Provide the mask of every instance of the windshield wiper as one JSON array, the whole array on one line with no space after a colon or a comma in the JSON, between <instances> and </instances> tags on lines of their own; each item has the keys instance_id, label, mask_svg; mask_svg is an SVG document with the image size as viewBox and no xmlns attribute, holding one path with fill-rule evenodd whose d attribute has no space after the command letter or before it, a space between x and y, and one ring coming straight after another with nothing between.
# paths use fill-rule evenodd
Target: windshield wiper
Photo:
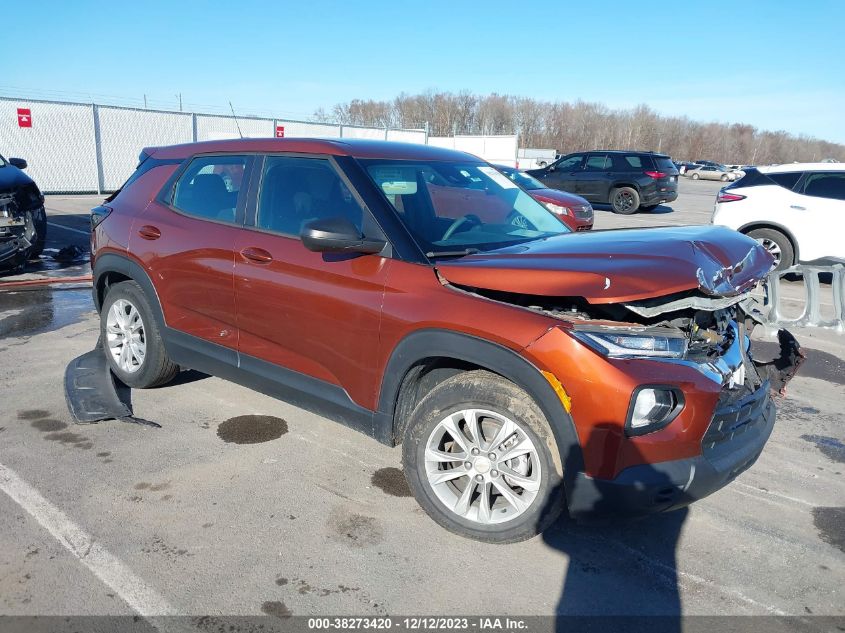
<instances>
[{"instance_id":1,"label":"windshield wiper","mask_svg":"<svg viewBox=\"0 0 845 633\"><path fill-rule=\"evenodd\" d=\"M481 251L476 248L467 248L462 250L444 251L431 251L426 253L426 257L430 258L461 257L478 253Z\"/></svg>"}]
</instances>

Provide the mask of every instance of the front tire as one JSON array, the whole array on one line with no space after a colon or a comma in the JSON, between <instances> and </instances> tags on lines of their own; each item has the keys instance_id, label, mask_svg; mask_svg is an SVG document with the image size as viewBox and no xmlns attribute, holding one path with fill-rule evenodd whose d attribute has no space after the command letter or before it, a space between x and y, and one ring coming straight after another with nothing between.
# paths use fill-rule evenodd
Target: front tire
<instances>
[{"instance_id":1,"label":"front tire","mask_svg":"<svg viewBox=\"0 0 845 633\"><path fill-rule=\"evenodd\" d=\"M721 179L722 182L728 182L730 178L726 175L722 175L720 179Z\"/></svg>"},{"instance_id":2,"label":"front tire","mask_svg":"<svg viewBox=\"0 0 845 633\"><path fill-rule=\"evenodd\" d=\"M610 194L610 202L613 212L620 214L627 215L635 213L638 209L640 205L640 200L638 192L633 187L621 187L612 190Z\"/></svg>"},{"instance_id":3,"label":"front tire","mask_svg":"<svg viewBox=\"0 0 845 633\"><path fill-rule=\"evenodd\" d=\"M481 370L461 373L442 382L424 397L412 413L403 441L403 465L407 481L421 507L441 526L461 536L492 543L513 543L533 537L551 524L564 508L559 455L548 423L537 405L526 392L500 376Z\"/></svg>"},{"instance_id":4,"label":"front tire","mask_svg":"<svg viewBox=\"0 0 845 633\"><path fill-rule=\"evenodd\" d=\"M27 256L30 259L37 259L42 253L46 243L47 227L46 210L42 207L31 212L30 218L34 227L34 238L30 249Z\"/></svg>"},{"instance_id":5,"label":"front tire","mask_svg":"<svg viewBox=\"0 0 845 633\"><path fill-rule=\"evenodd\" d=\"M695 173L691 176L692 180L699 180L700 177L699 174Z\"/></svg>"},{"instance_id":6,"label":"front tire","mask_svg":"<svg viewBox=\"0 0 845 633\"><path fill-rule=\"evenodd\" d=\"M754 229L746 234L760 243L775 259L775 265L774 270L780 271L790 267L795 263L794 249L792 243L786 235L779 231L774 229L762 228L764 229Z\"/></svg>"},{"instance_id":7,"label":"front tire","mask_svg":"<svg viewBox=\"0 0 845 633\"><path fill-rule=\"evenodd\" d=\"M141 287L135 281L125 281L110 287L103 302L100 315L101 335L105 354L112 372L126 385L133 388L147 388L162 385L173 379L179 371L179 367L170 360L166 352L159 330L148 301Z\"/></svg>"}]
</instances>

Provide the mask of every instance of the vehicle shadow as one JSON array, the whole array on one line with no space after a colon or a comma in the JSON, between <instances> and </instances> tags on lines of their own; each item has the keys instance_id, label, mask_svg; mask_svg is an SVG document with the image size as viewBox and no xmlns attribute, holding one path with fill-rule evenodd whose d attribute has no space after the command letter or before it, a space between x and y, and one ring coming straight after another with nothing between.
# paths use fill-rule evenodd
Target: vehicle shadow
<instances>
[{"instance_id":1,"label":"vehicle shadow","mask_svg":"<svg viewBox=\"0 0 845 633\"><path fill-rule=\"evenodd\" d=\"M597 516L588 522L572 520L567 512L542 534L544 543L568 556L568 565L560 596L555 609L557 631L580 630L602 630L622 628L627 631L680 632L682 608L678 584L677 549L688 509L684 508L669 512L652 514L638 520L612 518L619 510L619 498L612 488L586 484L594 494L589 510ZM584 455L600 455L618 427L608 425L595 430L583 447ZM662 491L673 486L667 477L655 469L648 468L640 473L642 480L633 482L635 488ZM581 460L571 457L563 462L570 465ZM559 495L552 495L550 499L561 499Z\"/></svg>"},{"instance_id":2,"label":"vehicle shadow","mask_svg":"<svg viewBox=\"0 0 845 633\"><path fill-rule=\"evenodd\" d=\"M649 211L639 210L633 215L658 215L674 213L675 211L673 207L662 204ZM595 210L605 211L613 213L611 205L605 204L593 203L592 205Z\"/></svg>"}]
</instances>

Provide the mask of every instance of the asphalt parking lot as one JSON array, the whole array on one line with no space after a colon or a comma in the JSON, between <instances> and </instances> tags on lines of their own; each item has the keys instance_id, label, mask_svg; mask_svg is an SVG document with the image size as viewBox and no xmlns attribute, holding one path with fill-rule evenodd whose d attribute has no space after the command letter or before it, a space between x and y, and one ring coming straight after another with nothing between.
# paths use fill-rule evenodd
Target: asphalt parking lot
<instances>
[{"instance_id":1,"label":"asphalt parking lot","mask_svg":"<svg viewBox=\"0 0 845 633\"><path fill-rule=\"evenodd\" d=\"M434 525L411 498L400 473L400 453L333 422L216 378L185 371L173 385L131 394L136 415L163 425L158 429L118 422L73 426L64 403L63 373L68 361L93 347L99 328L87 288L0 292L0 381L4 400L0 417L0 549L0 615L34 615L475 614L508 615L597 614L845 616L845 335L822 331L795 331L808 353L808 361L782 401L774 434L756 465L723 490L685 510L632 523L587 528L563 519L542 537L515 545L491 546L459 538ZM620 217L603 208L596 211L596 229L708 223L718 183L682 181L679 200L647 214ZM87 248L87 211L100 197L48 196L49 249L74 244ZM47 263L22 278L87 273L87 263Z\"/></svg>"}]
</instances>

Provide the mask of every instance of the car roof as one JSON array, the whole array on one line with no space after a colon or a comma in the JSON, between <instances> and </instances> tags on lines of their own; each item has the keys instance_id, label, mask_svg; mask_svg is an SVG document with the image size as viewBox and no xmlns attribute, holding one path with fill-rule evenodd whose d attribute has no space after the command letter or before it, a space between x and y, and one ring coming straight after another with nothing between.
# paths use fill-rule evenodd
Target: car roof
<instances>
[{"instance_id":1,"label":"car roof","mask_svg":"<svg viewBox=\"0 0 845 633\"><path fill-rule=\"evenodd\" d=\"M207 141L159 147L150 147L143 149L144 153L163 159L173 159L186 158L197 154L249 152L272 153L276 152L313 153L364 158L381 158L392 159L460 161L481 162L480 158L464 152L421 144L365 139L277 138L245 138Z\"/></svg>"},{"instance_id":2,"label":"car roof","mask_svg":"<svg viewBox=\"0 0 845 633\"><path fill-rule=\"evenodd\" d=\"M821 162L809 163L791 163L787 164L762 166L757 168L760 173L777 173L803 171L845 171L845 163L819 163Z\"/></svg>"},{"instance_id":3,"label":"car roof","mask_svg":"<svg viewBox=\"0 0 845 633\"><path fill-rule=\"evenodd\" d=\"M645 154L657 157L670 158L669 155L657 152L638 150L607 150L597 149L595 150L585 150L581 152L572 152L572 154L587 153L619 154L624 154L628 155L633 154Z\"/></svg>"}]
</instances>

